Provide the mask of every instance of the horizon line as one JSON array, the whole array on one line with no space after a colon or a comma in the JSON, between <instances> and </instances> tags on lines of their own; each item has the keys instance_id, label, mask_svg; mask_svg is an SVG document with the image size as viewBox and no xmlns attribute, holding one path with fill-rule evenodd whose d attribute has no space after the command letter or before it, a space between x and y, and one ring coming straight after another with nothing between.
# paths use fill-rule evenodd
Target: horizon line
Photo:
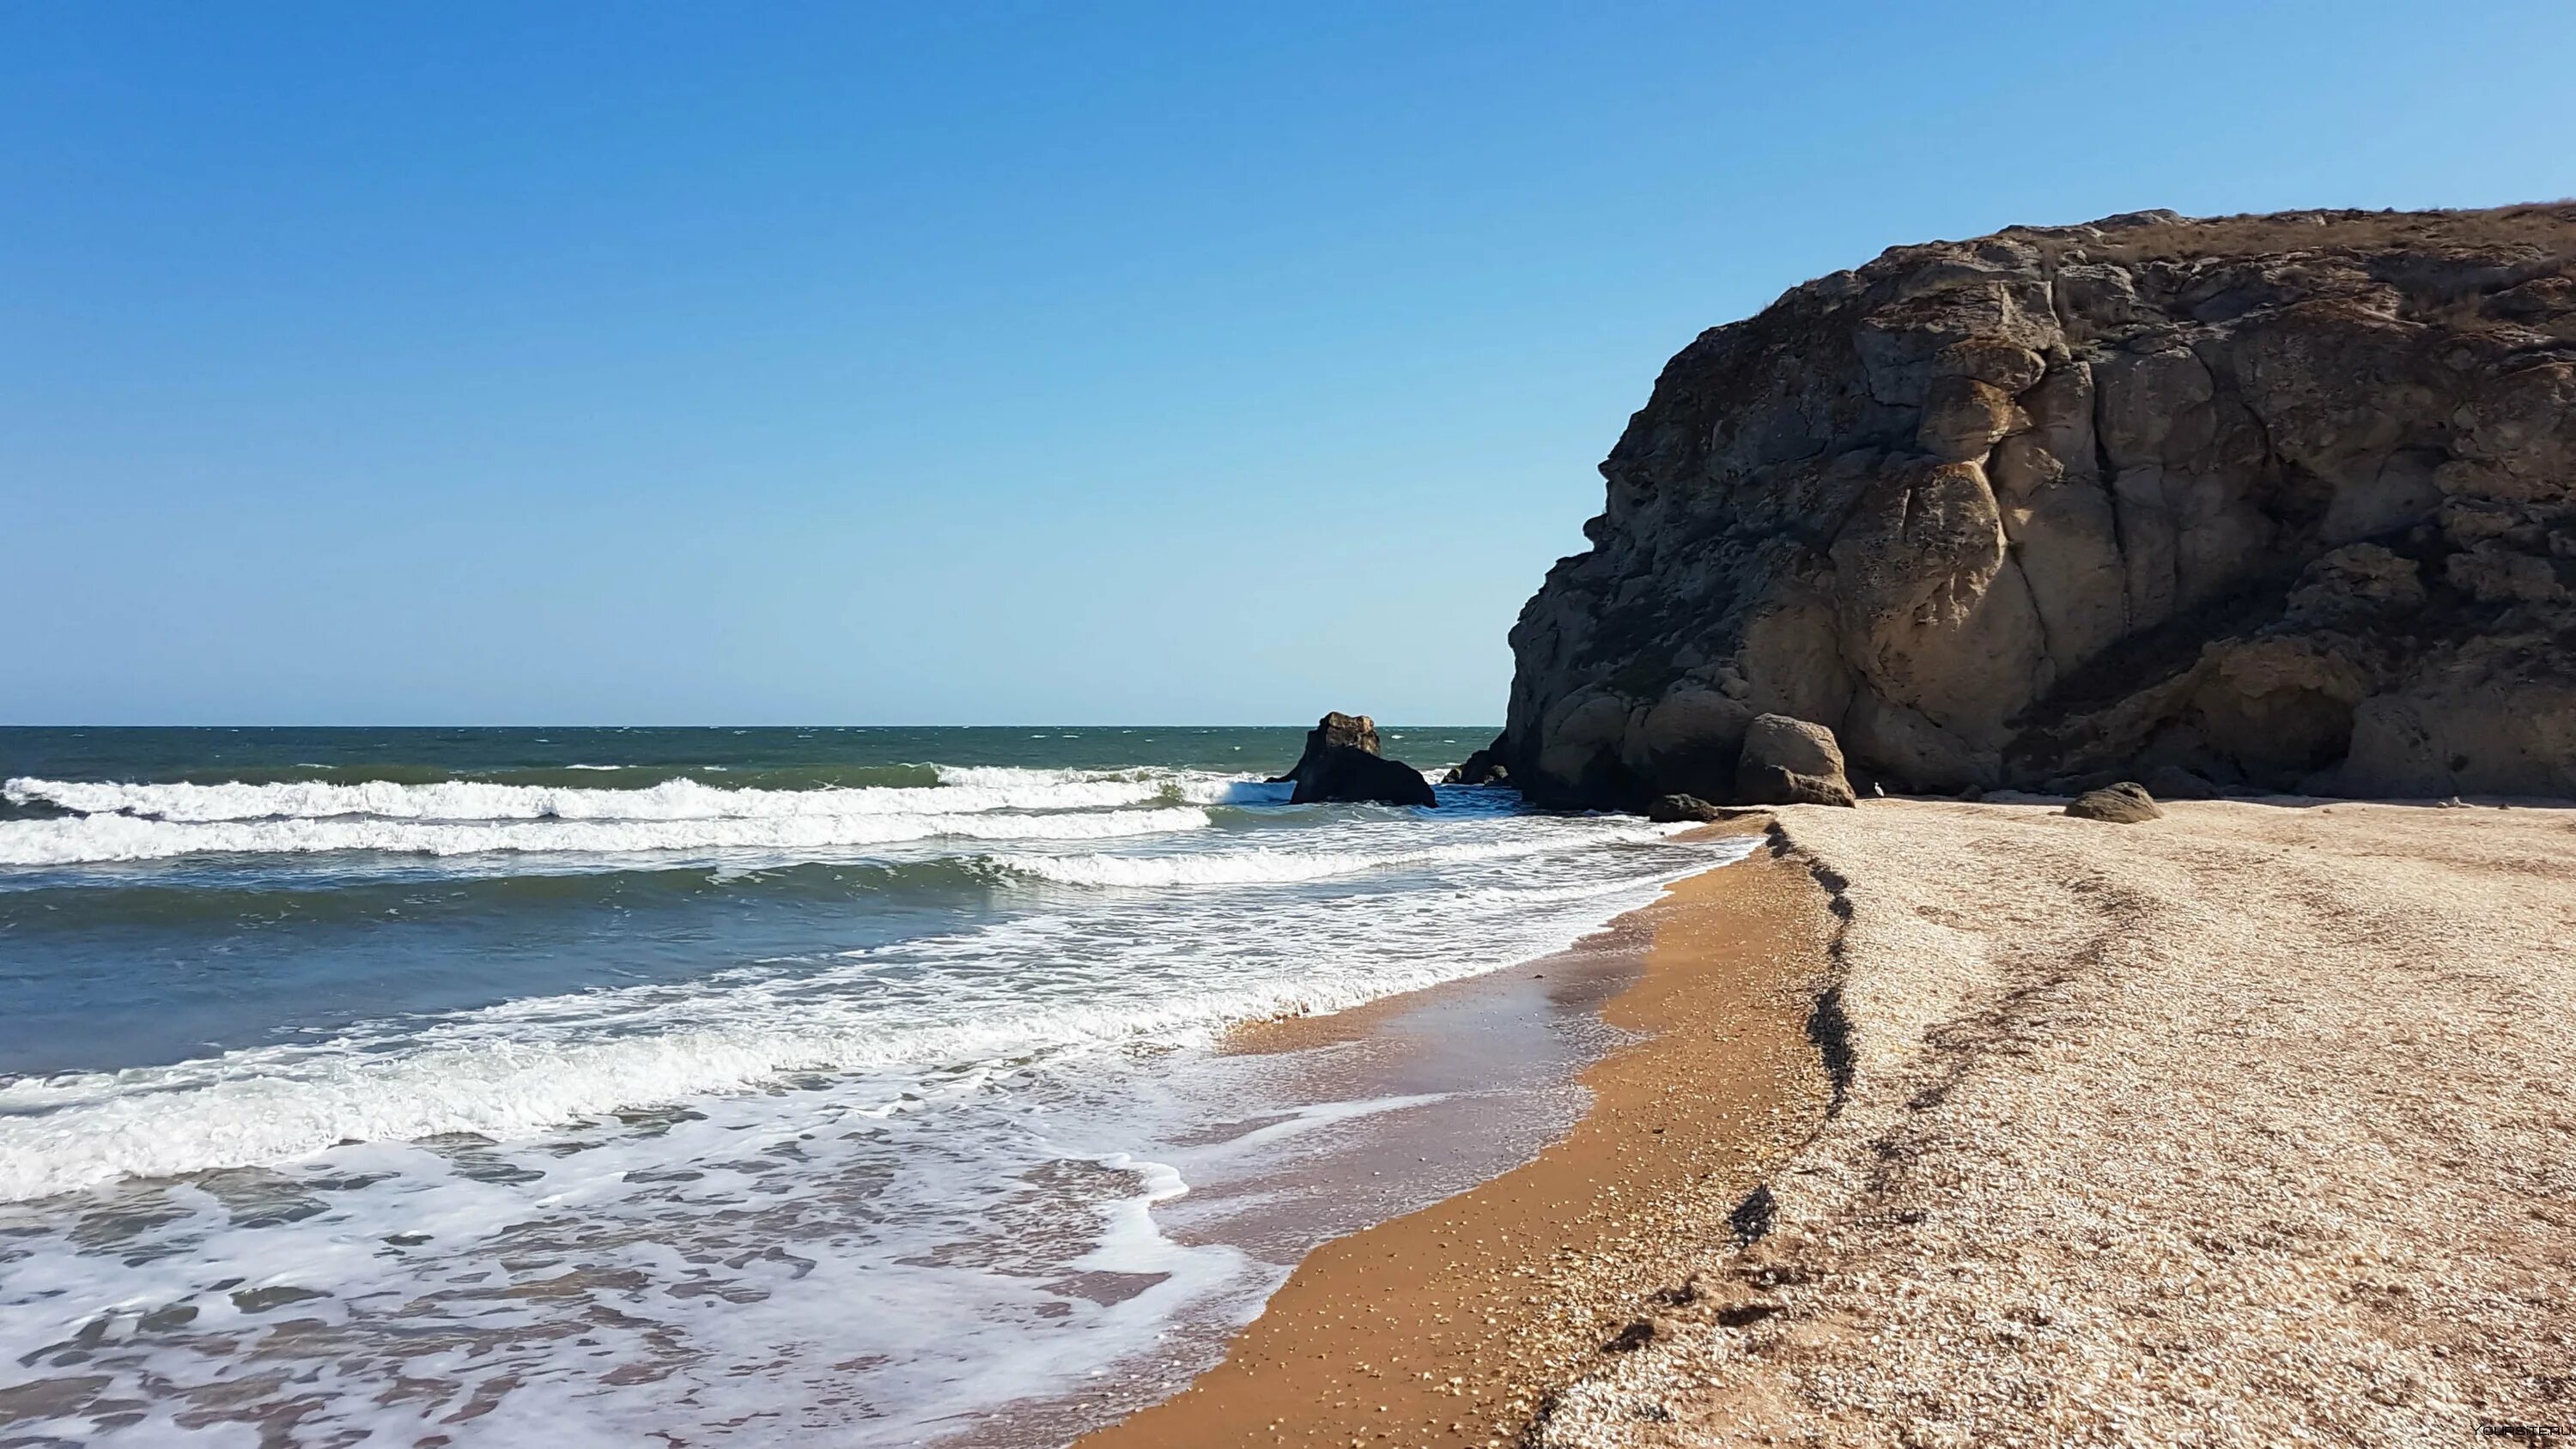
<instances>
[{"instance_id":1,"label":"horizon line","mask_svg":"<svg viewBox=\"0 0 2576 1449\"><path fill-rule=\"evenodd\" d=\"M1146 723L1082 723L1042 720L979 723L895 724L748 723L631 724L623 723L339 723L335 724L139 723L28 724L0 722L0 730L100 730L155 729L252 730L289 729L609 730L706 729L768 730L1026 729L1031 728L1122 730L1159 729L1231 729L1314 728L1313 724L1302 720L1243 723L1162 722ZM1465 724L1395 720L1396 728L1479 729L1488 727L1484 722Z\"/></svg>"}]
</instances>

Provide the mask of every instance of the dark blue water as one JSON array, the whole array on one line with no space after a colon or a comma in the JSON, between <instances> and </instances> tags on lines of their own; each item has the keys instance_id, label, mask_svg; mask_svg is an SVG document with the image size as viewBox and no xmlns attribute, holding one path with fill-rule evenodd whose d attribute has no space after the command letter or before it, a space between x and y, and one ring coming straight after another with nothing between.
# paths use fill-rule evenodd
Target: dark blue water
<instances>
[{"instance_id":1,"label":"dark blue water","mask_svg":"<svg viewBox=\"0 0 2576 1449\"><path fill-rule=\"evenodd\" d=\"M523 996L691 977L726 965L937 933L998 909L994 879L945 857L771 858L756 873L710 873L707 848L662 851L430 857L395 852L203 853L148 860L0 867L0 1075L158 1064L391 1014L465 1010ZM1286 769L1303 742L1297 729L1006 729L0 729L0 780L218 784L486 782L531 790L640 790L684 778L732 789L793 791L938 786L940 767L1110 771L1150 762L1166 769L1228 774ZM1451 762L1491 737L1490 730L1396 729L1391 747ZM45 798L13 798L0 807L26 820L65 813Z\"/></svg>"},{"instance_id":2,"label":"dark blue water","mask_svg":"<svg viewBox=\"0 0 2576 1449\"><path fill-rule=\"evenodd\" d=\"M1152 763L1170 768L1227 771L1287 768L1302 746L1304 727L1000 727L54 728L0 727L0 778L221 782L482 780L529 785L637 787L712 769L731 775L728 784L771 788L936 784L934 765L1109 769ZM1391 727L1386 752L1427 765L1453 762L1494 737L1493 727ZM615 764L615 773L581 768Z\"/></svg>"}]
</instances>

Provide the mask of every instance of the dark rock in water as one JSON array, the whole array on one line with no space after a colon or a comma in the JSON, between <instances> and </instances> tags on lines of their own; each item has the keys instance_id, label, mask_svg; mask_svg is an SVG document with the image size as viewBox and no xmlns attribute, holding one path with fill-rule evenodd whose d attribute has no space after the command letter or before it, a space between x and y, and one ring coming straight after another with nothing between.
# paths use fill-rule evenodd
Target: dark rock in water
<instances>
[{"instance_id":1,"label":"dark rock in water","mask_svg":"<svg viewBox=\"0 0 2576 1449\"><path fill-rule=\"evenodd\" d=\"M2161 765L2147 772L2141 782L2150 795L2167 799L2186 800L2208 800L2221 798L2223 792L2211 782L2188 770L2172 765Z\"/></svg>"},{"instance_id":2,"label":"dark rock in water","mask_svg":"<svg viewBox=\"0 0 2576 1449\"><path fill-rule=\"evenodd\" d=\"M1712 822L1727 820L1748 813L1714 805L1695 796L1683 794L1661 796L1651 803L1646 813L1649 820L1657 823Z\"/></svg>"},{"instance_id":3,"label":"dark rock in water","mask_svg":"<svg viewBox=\"0 0 2576 1449\"><path fill-rule=\"evenodd\" d=\"M1498 739L1495 744L1475 751L1460 766L1451 769L1443 783L1461 785L1482 785L1508 783L1510 773L1497 754L1501 743Z\"/></svg>"},{"instance_id":4,"label":"dark rock in water","mask_svg":"<svg viewBox=\"0 0 2576 1449\"><path fill-rule=\"evenodd\" d=\"M1367 802L1400 805L1435 806L1434 789L1419 771L1401 762L1347 746L1327 746L1320 755L1300 764L1304 771L1297 779L1291 803L1342 802Z\"/></svg>"},{"instance_id":5,"label":"dark rock in water","mask_svg":"<svg viewBox=\"0 0 2576 1449\"><path fill-rule=\"evenodd\" d=\"M1738 797L1752 803L1856 806L1856 800L1845 773L1844 758L1832 731L1821 725L1777 714L1763 714L1749 723L1736 769Z\"/></svg>"},{"instance_id":6,"label":"dark rock in water","mask_svg":"<svg viewBox=\"0 0 2576 1449\"><path fill-rule=\"evenodd\" d=\"M1903 248L1794 288L1757 316L1706 331L1672 359L1603 466L1606 505L1519 617L1504 757L1517 789L1541 804L1623 808L1669 793L1743 799L1730 771L1752 720L1773 712L1830 726L1855 773L1904 793L1947 794L2184 768L2229 790L2436 798L2460 793L2576 796L2576 211L2576 201L2472 211L2320 211L2196 220L2152 212Z\"/></svg>"},{"instance_id":7,"label":"dark rock in water","mask_svg":"<svg viewBox=\"0 0 2576 1449\"><path fill-rule=\"evenodd\" d=\"M1372 755L1379 754L1379 738L1372 718L1329 711L1308 734L1300 758L1290 771L1272 779L1271 784L1300 780L1327 749L1336 747L1356 749Z\"/></svg>"},{"instance_id":8,"label":"dark rock in water","mask_svg":"<svg viewBox=\"0 0 2576 1449\"><path fill-rule=\"evenodd\" d=\"M2143 786L2133 782L2124 782L2080 795L2064 809L2065 815L2113 823L2138 823L2161 818L2164 814Z\"/></svg>"},{"instance_id":9,"label":"dark rock in water","mask_svg":"<svg viewBox=\"0 0 2576 1449\"><path fill-rule=\"evenodd\" d=\"M1295 782L1291 803L1344 802L1436 806L1434 790L1418 769L1378 755L1379 738L1372 718L1329 712L1308 735L1304 751L1293 769L1273 782Z\"/></svg>"}]
</instances>

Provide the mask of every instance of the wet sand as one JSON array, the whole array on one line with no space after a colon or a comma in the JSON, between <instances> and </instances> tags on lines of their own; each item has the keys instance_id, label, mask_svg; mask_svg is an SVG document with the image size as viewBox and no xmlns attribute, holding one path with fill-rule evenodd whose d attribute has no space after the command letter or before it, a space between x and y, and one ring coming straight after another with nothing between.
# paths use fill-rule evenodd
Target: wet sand
<instances>
[{"instance_id":1,"label":"wet sand","mask_svg":"<svg viewBox=\"0 0 2576 1449\"><path fill-rule=\"evenodd\" d=\"M1482 1445L1517 1434L1544 1391L1640 1336L1634 1320L1686 1280L1693 1243L1674 1223L1728 1223L1755 1187L1821 1121L1830 1086L1806 1028L1835 926L1828 899L1800 864L1763 853L1684 882L1574 957L1534 964L1524 977L1563 976L1564 1000L1590 1005L1616 987L1600 1015L1631 1038L1581 1074L1592 1108L1531 1162L1433 1206L1330 1242L1310 1253L1220 1363L1180 1394L1081 1441L1089 1449L1296 1444ZM1398 1020L1419 1020L1420 1003L1391 1002L1336 1016L1265 1024L1240 1037L1241 1050L1300 1051L1331 1043L1385 1041Z\"/></svg>"},{"instance_id":2,"label":"wet sand","mask_svg":"<svg viewBox=\"0 0 2576 1449\"><path fill-rule=\"evenodd\" d=\"M1187 1167L1188 1190L1154 1207L1153 1229L1171 1243L1243 1255L1248 1269L1276 1273L1262 1288L1273 1289L1311 1252L1337 1238L1405 1214L1506 1173L1572 1128L1589 1104L1578 1074L1629 1038L1602 1019L1603 1006L1639 979L1645 933L1623 923L1554 956L1377 1000L1345 1011L1250 1023L1235 1030L1220 1050L1260 1069L1239 1117L1209 1122L1172 1146L1210 1151ZM1022 1401L972 1419L935 1440L941 1449L1038 1449L1061 1445L1162 1400L1223 1359L1230 1341L1263 1304L1241 1303L1242 1315L1194 1313L1170 1321L1149 1352L1105 1365L1073 1394ZM1097 1285L1104 1292L1139 1292L1155 1279ZM1129 1194L1132 1177L1092 1167ZM1326 1126L1299 1126L1319 1112ZM1263 1137L1266 1148L1233 1151Z\"/></svg>"}]
</instances>

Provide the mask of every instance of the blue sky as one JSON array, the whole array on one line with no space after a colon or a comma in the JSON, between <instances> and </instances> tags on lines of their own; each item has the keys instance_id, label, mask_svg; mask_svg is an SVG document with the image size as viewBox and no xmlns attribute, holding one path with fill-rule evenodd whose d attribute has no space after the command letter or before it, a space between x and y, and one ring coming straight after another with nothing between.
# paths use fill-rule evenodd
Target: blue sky
<instances>
[{"instance_id":1,"label":"blue sky","mask_svg":"<svg viewBox=\"0 0 2576 1449\"><path fill-rule=\"evenodd\" d=\"M1512 616L1600 502L1596 464L1670 352L1799 282L1897 244L2164 205L2201 214L2311 206L2487 205L2576 194L2576 8L2565 5L863 5L13 3L0 13L0 616L12 621L0 721L24 723L1278 722L1343 707L1417 722L1500 718Z\"/></svg>"}]
</instances>

